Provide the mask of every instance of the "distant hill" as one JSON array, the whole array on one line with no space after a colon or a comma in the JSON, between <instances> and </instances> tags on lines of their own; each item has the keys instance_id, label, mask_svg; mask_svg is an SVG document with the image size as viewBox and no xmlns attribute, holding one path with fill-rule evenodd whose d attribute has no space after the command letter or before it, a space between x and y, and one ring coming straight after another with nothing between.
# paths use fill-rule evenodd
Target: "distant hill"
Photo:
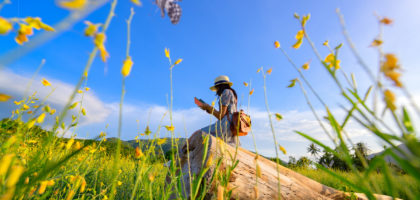
<instances>
[{"instance_id":1,"label":"distant hill","mask_svg":"<svg viewBox=\"0 0 420 200\"><path fill-rule=\"evenodd\" d=\"M397 148L408 154L410 154L410 152L405 144L401 144L397 146ZM385 156L385 158L386 162L391 163L397 165L398 165L394 158L390 156ZM368 155L368 159L372 159L377 156L379 156L383 154L385 150L383 151L382 151ZM396 149L392 149L393 152L399 156L403 157L403 155Z\"/></svg>"}]
</instances>

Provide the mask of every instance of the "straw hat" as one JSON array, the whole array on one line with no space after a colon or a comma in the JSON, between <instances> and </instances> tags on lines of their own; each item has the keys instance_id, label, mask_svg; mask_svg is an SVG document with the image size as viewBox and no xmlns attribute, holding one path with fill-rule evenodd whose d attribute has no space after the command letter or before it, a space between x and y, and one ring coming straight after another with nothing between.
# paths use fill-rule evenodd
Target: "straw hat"
<instances>
[{"instance_id":1,"label":"straw hat","mask_svg":"<svg viewBox=\"0 0 420 200\"><path fill-rule=\"evenodd\" d=\"M233 83L229 81L229 77L227 76L222 75L220 76L219 76L215 79L214 84L214 86L210 87L210 90L214 91L218 91L217 90L215 86L223 84L229 84L230 87L231 85L232 87Z\"/></svg>"}]
</instances>

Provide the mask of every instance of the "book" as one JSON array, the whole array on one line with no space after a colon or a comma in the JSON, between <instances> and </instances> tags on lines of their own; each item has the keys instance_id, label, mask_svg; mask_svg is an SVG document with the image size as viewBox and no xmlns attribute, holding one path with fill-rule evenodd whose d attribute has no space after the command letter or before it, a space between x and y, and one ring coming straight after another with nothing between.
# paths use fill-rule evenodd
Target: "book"
<instances>
[{"instance_id":1,"label":"book","mask_svg":"<svg viewBox=\"0 0 420 200\"><path fill-rule=\"evenodd\" d=\"M201 99L197 99L199 98L194 97L194 102L197 106L201 107L205 105L203 104L207 104Z\"/></svg>"}]
</instances>

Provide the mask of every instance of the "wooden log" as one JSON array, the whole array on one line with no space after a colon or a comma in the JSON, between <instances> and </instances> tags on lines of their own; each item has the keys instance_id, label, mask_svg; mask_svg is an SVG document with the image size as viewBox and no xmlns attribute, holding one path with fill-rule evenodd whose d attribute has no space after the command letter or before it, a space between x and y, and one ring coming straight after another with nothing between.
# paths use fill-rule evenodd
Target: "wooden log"
<instances>
[{"instance_id":1,"label":"wooden log","mask_svg":"<svg viewBox=\"0 0 420 200\"><path fill-rule=\"evenodd\" d=\"M188 140L188 145L186 142L180 150L180 164L183 177L184 188L183 192L184 196L190 197L191 193L190 188L190 177L194 174L199 174L202 169L208 165L209 169L203 178L208 185L209 190L206 197L211 198L217 197L217 192L232 190L231 199L257 199L261 200L266 199L278 199L278 194L283 199L348 199L350 194L335 189L324 185L278 164L280 179L280 193L278 191L278 181L277 164L261 156L256 159L256 154L240 147L236 148L228 145L219 139L201 132L195 132ZM227 186L220 187L221 183L217 178L218 175L227 175L228 168L231 167L235 160L239 162L231 173ZM207 157L203 157L205 147L203 140L208 135ZM387 196L379 195L375 195L377 199L387 200L392 198ZM362 194L356 194L359 199L368 199ZM217 162L220 158L222 164L217 167ZM210 185L211 176L216 176ZM260 169L256 170L257 162ZM202 164L205 158L205 165ZM257 179L257 172L259 176Z\"/></svg>"}]
</instances>

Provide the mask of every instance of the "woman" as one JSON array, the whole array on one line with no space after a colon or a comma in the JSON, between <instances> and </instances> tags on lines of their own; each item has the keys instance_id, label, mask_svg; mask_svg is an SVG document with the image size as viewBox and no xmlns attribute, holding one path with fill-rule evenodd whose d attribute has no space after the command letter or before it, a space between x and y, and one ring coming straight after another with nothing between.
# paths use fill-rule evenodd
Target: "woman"
<instances>
[{"instance_id":1,"label":"woman","mask_svg":"<svg viewBox=\"0 0 420 200\"><path fill-rule=\"evenodd\" d=\"M217 96L219 97L219 110L217 110L210 105L204 103L199 107L204 110L218 119L217 122L201 129L203 131L216 137L220 137L228 144L233 146L236 145L240 145L238 137L233 135L230 128L230 124L232 120L233 113L237 111L237 95L234 89L231 88L232 84L227 76L222 75L216 78L214 82L214 86L210 87L210 90L215 91Z\"/></svg>"}]
</instances>

